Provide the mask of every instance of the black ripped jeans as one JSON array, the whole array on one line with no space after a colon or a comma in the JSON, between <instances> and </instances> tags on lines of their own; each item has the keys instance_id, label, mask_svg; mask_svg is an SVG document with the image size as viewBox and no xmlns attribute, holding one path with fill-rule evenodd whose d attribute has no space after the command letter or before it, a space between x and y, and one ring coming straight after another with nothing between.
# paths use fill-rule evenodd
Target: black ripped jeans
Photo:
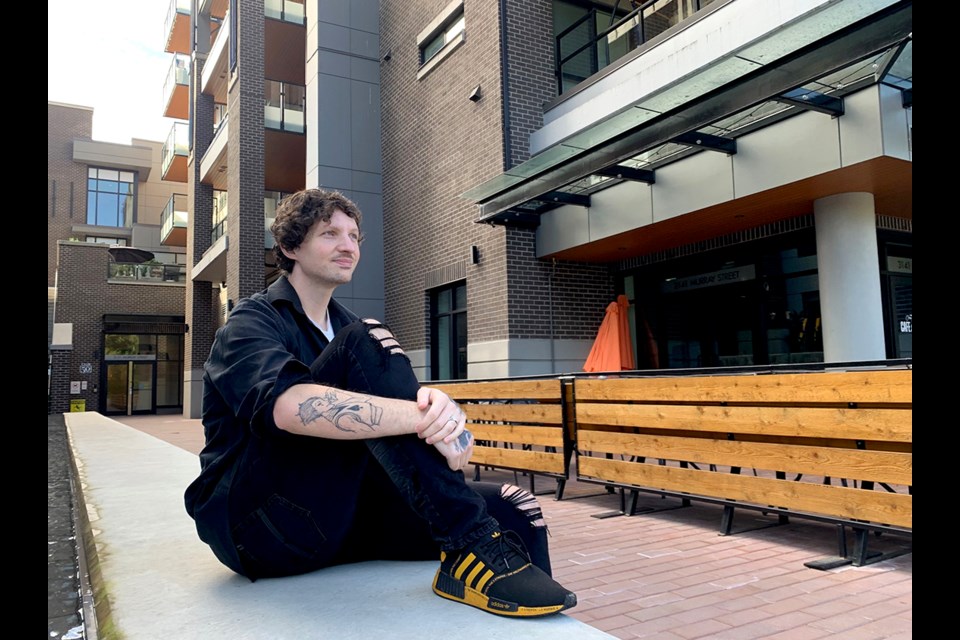
<instances>
[{"instance_id":1,"label":"black ripped jeans","mask_svg":"<svg viewBox=\"0 0 960 640\"><path fill-rule=\"evenodd\" d=\"M252 438L231 492L230 507L233 536L243 565L241 573L251 579L298 574L333 565L368 560L439 560L439 550L459 550L496 529L515 531L522 538L534 563L550 574L545 527L535 500L528 492L509 485L467 481L462 471L451 471L440 451L414 434L365 440L335 440L281 433L269 438ZM310 368L316 382L357 393L356 408L363 412L369 395L415 400L420 386L405 354L391 340L382 342L369 333L376 326L357 321L341 329Z\"/></svg>"}]
</instances>

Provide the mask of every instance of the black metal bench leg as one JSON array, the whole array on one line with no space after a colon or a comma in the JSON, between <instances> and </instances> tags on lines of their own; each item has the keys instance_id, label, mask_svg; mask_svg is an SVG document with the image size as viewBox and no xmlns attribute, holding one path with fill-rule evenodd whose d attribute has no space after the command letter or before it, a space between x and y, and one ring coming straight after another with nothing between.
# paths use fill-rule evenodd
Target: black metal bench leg
<instances>
[{"instance_id":1,"label":"black metal bench leg","mask_svg":"<svg viewBox=\"0 0 960 640\"><path fill-rule=\"evenodd\" d=\"M565 479L561 478L556 479L557 484L555 498L557 500L561 500L565 486Z\"/></svg>"},{"instance_id":2,"label":"black metal bench leg","mask_svg":"<svg viewBox=\"0 0 960 640\"><path fill-rule=\"evenodd\" d=\"M630 499L630 506L629 511L626 512L626 515L633 515L636 511L639 495L639 491L635 490L631 490Z\"/></svg>"},{"instance_id":3,"label":"black metal bench leg","mask_svg":"<svg viewBox=\"0 0 960 640\"><path fill-rule=\"evenodd\" d=\"M852 561L853 566L859 567L867 563L868 551L867 552L869 532L866 529L854 528L853 530L855 535L854 550Z\"/></svg>"},{"instance_id":4,"label":"black metal bench leg","mask_svg":"<svg viewBox=\"0 0 960 640\"><path fill-rule=\"evenodd\" d=\"M848 558L848 553L847 540L845 526L841 524L837 524L838 536L838 557L843 558Z\"/></svg>"},{"instance_id":5,"label":"black metal bench leg","mask_svg":"<svg viewBox=\"0 0 960 640\"><path fill-rule=\"evenodd\" d=\"M734 513L734 508L726 504L723 509L720 530L720 535L726 535L730 534L732 528Z\"/></svg>"}]
</instances>

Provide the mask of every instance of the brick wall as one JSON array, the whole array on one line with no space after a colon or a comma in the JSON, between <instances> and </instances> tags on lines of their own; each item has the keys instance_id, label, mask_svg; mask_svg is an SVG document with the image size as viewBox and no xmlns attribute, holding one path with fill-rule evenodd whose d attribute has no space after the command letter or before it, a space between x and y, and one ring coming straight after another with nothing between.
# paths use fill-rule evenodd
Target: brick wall
<instances>
[{"instance_id":1,"label":"brick wall","mask_svg":"<svg viewBox=\"0 0 960 640\"><path fill-rule=\"evenodd\" d=\"M263 194L264 190L264 110L263 106L264 50L264 21L262 0L238 0L237 28L239 81L232 86L228 94L229 127L228 158L228 223L229 249L227 253L227 284L230 298L235 301L264 289L264 269L263 260L264 238L263 226L264 214Z\"/></svg>"},{"instance_id":2,"label":"brick wall","mask_svg":"<svg viewBox=\"0 0 960 640\"><path fill-rule=\"evenodd\" d=\"M495 308L489 297L505 289L505 267L497 258L503 251L504 229L475 224L477 208L459 195L503 170L503 126L500 81L499 3L485 0L464 0L465 41L423 78L418 80L419 54L415 36L439 14L450 0L433 0L416 3L381 1L380 29L381 53L391 50L391 59L381 63L381 94L384 204L385 288L386 319L406 348L421 349L428 346L425 277L468 258L471 244L479 246L482 264L466 266L471 340L477 330L506 333L506 304ZM475 103L467 99L475 86L480 85L483 97Z\"/></svg>"},{"instance_id":3,"label":"brick wall","mask_svg":"<svg viewBox=\"0 0 960 640\"><path fill-rule=\"evenodd\" d=\"M213 291L210 282L189 280L186 286L185 319L190 328L185 340L184 364L187 371L201 368L209 353L218 324L216 315L213 310ZM187 264L191 268L197 264L211 244L213 205L213 187L200 182L200 162L195 161L189 165L188 188L188 201L189 219L187 233ZM197 94L191 112L194 122L192 129L194 158L203 158L213 138L214 102L213 97L205 94ZM193 66L193 84L197 87L206 59L198 58Z\"/></svg>"},{"instance_id":4,"label":"brick wall","mask_svg":"<svg viewBox=\"0 0 960 640\"><path fill-rule=\"evenodd\" d=\"M473 343L508 338L549 337L552 313L554 338L593 338L607 305L613 298L613 280L605 266L545 262L536 259L534 231L475 224L479 209L459 195L529 158L529 135L542 126L543 105L557 95L553 63L552 9L549 0L507 0L503 3L478 0L464 0L465 42L419 81L416 36L448 4L448 0L413 3L381 1L381 54L391 51L391 60L381 62L386 308L386 319L407 349L429 348L429 307L424 282L427 277L466 258L471 244L480 248L480 264L466 266L469 341ZM467 100L471 89L480 84L483 96L477 103ZM501 83L502 53L507 56L506 94ZM501 24L507 27L501 39Z\"/></svg>"},{"instance_id":5,"label":"brick wall","mask_svg":"<svg viewBox=\"0 0 960 640\"><path fill-rule=\"evenodd\" d=\"M51 411L57 412L56 407L68 406L71 398L85 398L87 410L101 410L100 403L103 394L102 365L102 319L105 314L184 315L184 287L179 285L110 283L107 279L108 249L106 245L62 242L58 246L60 267L57 304L57 322L73 324L73 349L68 351L54 351L54 362L51 374ZM88 389L79 395L70 395L69 381L88 382ZM91 373L80 373L81 363L91 363ZM98 392L94 392L94 384L98 387Z\"/></svg>"},{"instance_id":6,"label":"brick wall","mask_svg":"<svg viewBox=\"0 0 960 640\"><path fill-rule=\"evenodd\" d=\"M71 225L85 223L85 203L87 166L73 161L73 139L91 139L93 111L88 108L48 103L48 286L55 286L57 252L57 241L69 239Z\"/></svg>"},{"instance_id":7,"label":"brick wall","mask_svg":"<svg viewBox=\"0 0 960 640\"><path fill-rule=\"evenodd\" d=\"M509 336L516 338L540 338L551 337L564 339L593 338L602 319L606 306L613 298L613 277L605 266L565 262L549 263L535 258L535 231L511 228L507 230L506 253L508 275ZM529 159L529 136L543 126L543 105L556 97L552 3L548 0L506 0L506 32L509 111L509 167Z\"/></svg>"}]
</instances>

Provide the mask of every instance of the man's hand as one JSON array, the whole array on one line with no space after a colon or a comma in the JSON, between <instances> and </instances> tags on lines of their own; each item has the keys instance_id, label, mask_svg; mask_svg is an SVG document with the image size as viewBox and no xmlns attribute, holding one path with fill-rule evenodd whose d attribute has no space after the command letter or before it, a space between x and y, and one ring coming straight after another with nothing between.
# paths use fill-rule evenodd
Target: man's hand
<instances>
[{"instance_id":1,"label":"man's hand","mask_svg":"<svg viewBox=\"0 0 960 640\"><path fill-rule=\"evenodd\" d=\"M423 387L418 390L417 404L418 408L423 414L420 421L416 427L416 431L420 438L425 439L428 444L435 445L441 442L450 446L464 432L466 416L457 403L445 393L435 388Z\"/></svg>"},{"instance_id":2,"label":"man's hand","mask_svg":"<svg viewBox=\"0 0 960 640\"><path fill-rule=\"evenodd\" d=\"M466 466L472 454L474 446L474 439L472 433L468 430L464 429L460 435L450 443L441 440L433 444L445 457L450 468L455 471L460 470Z\"/></svg>"}]
</instances>

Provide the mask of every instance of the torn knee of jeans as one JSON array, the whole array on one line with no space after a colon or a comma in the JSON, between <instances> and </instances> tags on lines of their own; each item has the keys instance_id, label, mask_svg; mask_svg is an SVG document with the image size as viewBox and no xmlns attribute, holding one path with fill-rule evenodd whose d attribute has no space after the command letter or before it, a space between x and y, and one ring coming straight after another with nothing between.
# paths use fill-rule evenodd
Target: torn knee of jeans
<instances>
[{"instance_id":1,"label":"torn knee of jeans","mask_svg":"<svg viewBox=\"0 0 960 640\"><path fill-rule=\"evenodd\" d=\"M511 484L506 483L501 486L500 496L505 500L510 503L520 512L527 517L532 527L542 527L546 528L546 524L543 518L541 508L537 499L531 492Z\"/></svg>"},{"instance_id":2,"label":"torn knee of jeans","mask_svg":"<svg viewBox=\"0 0 960 640\"><path fill-rule=\"evenodd\" d=\"M388 354L405 354L395 337L387 326L374 319L364 319L363 322L367 325L369 335L375 339Z\"/></svg>"}]
</instances>

